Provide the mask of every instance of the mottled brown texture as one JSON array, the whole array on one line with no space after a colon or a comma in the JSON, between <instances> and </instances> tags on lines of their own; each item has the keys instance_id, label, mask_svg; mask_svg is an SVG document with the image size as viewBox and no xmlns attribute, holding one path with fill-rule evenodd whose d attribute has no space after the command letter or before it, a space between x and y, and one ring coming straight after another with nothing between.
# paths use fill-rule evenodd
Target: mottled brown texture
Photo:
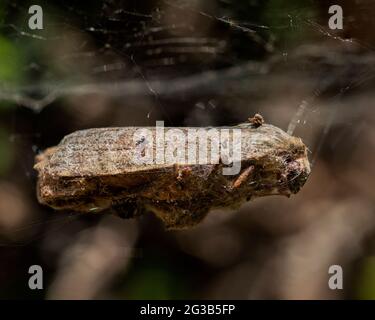
<instances>
[{"instance_id":1,"label":"mottled brown texture","mask_svg":"<svg viewBox=\"0 0 375 320\"><path fill-rule=\"evenodd\" d=\"M254 117L248 119L251 124L256 128L257 128L264 124L264 120L262 116L259 114L255 114Z\"/></svg>"},{"instance_id":2,"label":"mottled brown texture","mask_svg":"<svg viewBox=\"0 0 375 320\"><path fill-rule=\"evenodd\" d=\"M298 192L305 182L310 172L307 150L301 139L289 135L277 127L270 125L257 125L246 123L228 129L241 128L241 172L236 175L222 175L223 164L189 165L162 165L158 164L146 165L135 165L132 160L134 150L141 141L133 141L133 135L137 127L90 129L76 132L66 136L58 146L48 149L36 158L35 169L39 172L37 195L40 203L61 210L70 210L80 212L98 212L112 208L121 215L128 218L138 215L147 210L154 212L165 224L167 228L180 228L189 227L199 223L212 208L226 207L237 207L244 202L254 198L272 195L290 195ZM155 137L155 127L149 127L152 132ZM189 128L177 128L185 132Z\"/></svg>"}]
</instances>

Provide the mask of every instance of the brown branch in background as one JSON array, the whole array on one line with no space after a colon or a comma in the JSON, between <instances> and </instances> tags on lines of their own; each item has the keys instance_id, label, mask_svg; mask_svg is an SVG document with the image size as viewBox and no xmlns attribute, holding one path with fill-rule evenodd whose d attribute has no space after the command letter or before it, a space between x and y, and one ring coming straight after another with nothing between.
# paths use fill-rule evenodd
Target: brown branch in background
<instances>
[{"instance_id":1,"label":"brown branch in background","mask_svg":"<svg viewBox=\"0 0 375 320\"><path fill-rule=\"evenodd\" d=\"M223 175L223 157L214 165L212 161L205 164L134 164L134 151L151 143L144 139L136 141L134 137L138 127L90 129L76 132L65 137L59 145L48 149L36 158L35 169L39 172L38 187L38 202L58 210L71 210L81 212L98 212L113 208L119 215L129 218L139 215L147 210L155 213L165 224L167 228L183 228L192 226L200 222L211 209L236 207L242 203L254 198L272 195L290 195L298 192L305 182L310 172L307 150L301 139L289 135L282 130L272 125L264 125L258 114L254 121L225 129L239 129L241 134L241 159L239 172L233 175ZM153 144L153 154L166 150L164 145ZM187 156L190 146L187 139L177 149L184 148ZM156 127L148 127L152 134L151 142L156 140ZM189 129L200 128L172 128L181 130L187 138ZM212 140L206 146L209 155L213 144ZM228 130L231 140L235 138L232 130Z\"/></svg>"}]
</instances>

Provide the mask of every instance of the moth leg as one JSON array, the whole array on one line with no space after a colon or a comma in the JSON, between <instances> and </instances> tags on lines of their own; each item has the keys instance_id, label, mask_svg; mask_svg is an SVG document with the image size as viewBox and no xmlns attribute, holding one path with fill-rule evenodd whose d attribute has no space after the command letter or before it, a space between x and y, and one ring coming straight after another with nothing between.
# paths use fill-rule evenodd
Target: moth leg
<instances>
[{"instance_id":1,"label":"moth leg","mask_svg":"<svg viewBox=\"0 0 375 320\"><path fill-rule=\"evenodd\" d=\"M231 188L232 189L236 189L240 187L243 183L244 182L248 179L249 175L253 172L255 166L251 165L250 166L243 170L234 182L232 183Z\"/></svg>"},{"instance_id":2,"label":"moth leg","mask_svg":"<svg viewBox=\"0 0 375 320\"><path fill-rule=\"evenodd\" d=\"M126 199L128 200L119 200L115 201L112 205L111 211L117 216L123 219L128 219L133 218L141 214L141 208L136 200L130 200Z\"/></svg>"}]
</instances>

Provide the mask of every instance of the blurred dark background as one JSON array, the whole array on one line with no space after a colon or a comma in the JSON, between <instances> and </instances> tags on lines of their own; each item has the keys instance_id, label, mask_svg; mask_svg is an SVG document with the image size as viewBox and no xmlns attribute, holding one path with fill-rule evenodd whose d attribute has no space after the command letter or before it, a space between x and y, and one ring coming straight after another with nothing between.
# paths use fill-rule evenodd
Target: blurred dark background
<instances>
[{"instance_id":1,"label":"blurred dark background","mask_svg":"<svg viewBox=\"0 0 375 320\"><path fill-rule=\"evenodd\" d=\"M375 299L375 216L374 209L375 115L373 111L375 52L375 3L370 0L349 1L277 0L217 0L117 1L113 0L77 1L22 1L0 0L0 298L7 299L124 299L145 298L174 299L178 298L251 299ZM112 126L153 126L158 119L171 126L236 125L257 112L261 113L267 122L278 126L302 138L309 148L312 174L301 192L291 198L271 197L248 203L237 212L214 211L195 229L167 232L151 213L137 220L125 220L109 215L79 215L72 213L60 213L39 205L35 195L36 173L33 169L34 157L44 149L58 143L67 134L79 129ZM328 267L338 264L344 269L344 290L331 291L328 287ZM330 30L328 8L334 4L342 5L344 15L344 30ZM28 268L37 263L44 270L44 290L30 290ZM33 3L43 7L44 30L30 30L28 9Z\"/></svg>"}]
</instances>

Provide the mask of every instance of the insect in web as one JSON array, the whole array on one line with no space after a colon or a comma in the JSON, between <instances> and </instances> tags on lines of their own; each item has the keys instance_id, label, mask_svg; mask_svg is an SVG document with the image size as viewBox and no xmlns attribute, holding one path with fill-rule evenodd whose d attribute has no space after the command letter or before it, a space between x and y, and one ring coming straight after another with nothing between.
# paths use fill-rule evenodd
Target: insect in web
<instances>
[{"instance_id":1,"label":"insect in web","mask_svg":"<svg viewBox=\"0 0 375 320\"><path fill-rule=\"evenodd\" d=\"M234 140L234 129L240 132L240 158L236 160L240 171L227 175L223 173L227 166L223 157L219 157L216 162L184 163L179 161L164 163L134 163L134 152L149 142L146 138L134 139L137 132L146 129L152 135L148 139L155 139L158 129L154 127L134 127L89 129L75 132L65 137L58 146L47 149L36 157L35 168L38 172L37 194L39 202L55 209L91 213L114 211L119 215L128 218L136 217L147 211L155 213L165 224L167 228L185 228L198 224L212 208L236 208L242 203L255 198L272 195L282 195L289 196L298 192L305 182L310 172L310 168L306 147L300 138L291 136L277 127L265 123L261 115L256 115L248 122L232 127L200 128L164 128L177 129L184 134L193 129L199 130L218 129L229 132ZM165 140L162 145L153 145L151 149L152 156L156 154L165 146ZM190 146L186 140L179 145L179 150L184 149L188 155ZM212 140L204 146L210 152L214 145ZM140 155L144 156L147 152L143 148Z\"/></svg>"}]
</instances>

